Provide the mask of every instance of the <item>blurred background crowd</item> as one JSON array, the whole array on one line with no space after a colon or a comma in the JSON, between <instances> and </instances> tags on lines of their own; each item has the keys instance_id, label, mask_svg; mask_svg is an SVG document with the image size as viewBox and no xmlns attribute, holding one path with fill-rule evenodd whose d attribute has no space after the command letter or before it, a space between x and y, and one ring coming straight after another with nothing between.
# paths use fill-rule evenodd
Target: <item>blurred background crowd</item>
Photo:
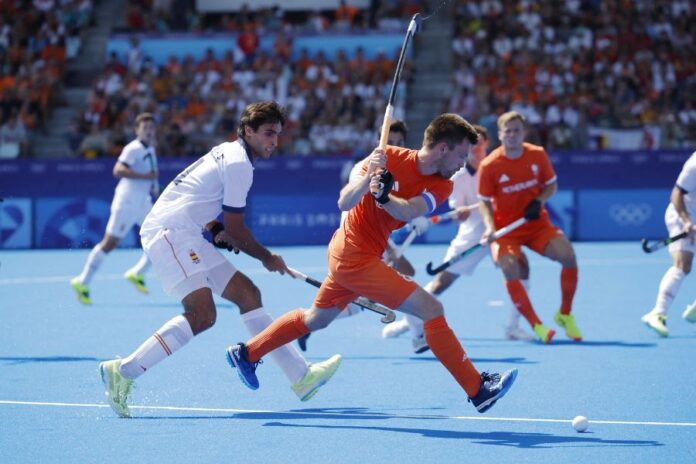
<instances>
[{"instance_id":1,"label":"blurred background crowd","mask_svg":"<svg viewBox=\"0 0 696 464\"><path fill-rule=\"evenodd\" d=\"M244 106L251 101L273 99L288 107L289 119L281 140L280 154L291 156L366 153L374 146L400 45L389 42L372 50L357 46L328 53L295 43L307 36L320 43L327 37L403 35L411 15L433 7L423 0L317 1L314 9L285 10L281 4L257 8L252 1L230 12L203 12L194 0L130 0L122 2L87 0L0 1L0 157L26 156L41 157L47 150L36 142L54 123L54 109L68 105L76 107L62 134L71 155L89 158L117 155L132 136L132 123L138 112L152 111L159 121L158 152L161 156L201 155L213 144L235 139L237 118ZM408 120L409 82L426 67L446 66L450 72L449 82L435 98L441 111L451 111L493 129L498 115L511 109L524 113L530 123L531 139L552 149L597 149L606 147L592 135L602 130L625 131L644 149L692 147L696 145L696 3L683 0L568 0L560 3L526 0L452 0L448 6L449 47L417 42L402 79L397 115ZM110 22L108 33L127 38L128 46L121 52L101 48L103 66L92 70L80 100L65 101L64 88L71 85L68 66L91 58L82 53L90 31L101 26L98 11L109 5L120 17ZM150 37L204 37L230 35L227 50L209 48L198 54L184 49L159 63L142 46ZM426 63L420 56L437 55Z\"/></svg>"}]
</instances>

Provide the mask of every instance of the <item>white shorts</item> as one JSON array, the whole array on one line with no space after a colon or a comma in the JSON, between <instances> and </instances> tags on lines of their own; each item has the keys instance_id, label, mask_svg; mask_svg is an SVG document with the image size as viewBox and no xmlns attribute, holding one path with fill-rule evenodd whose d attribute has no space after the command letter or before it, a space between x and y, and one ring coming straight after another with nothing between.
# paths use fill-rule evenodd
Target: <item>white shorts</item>
<instances>
[{"instance_id":1,"label":"white shorts","mask_svg":"<svg viewBox=\"0 0 696 464\"><path fill-rule=\"evenodd\" d=\"M154 235L146 234L141 235L143 247L151 261L154 272L159 279L165 292L180 299L201 288L210 288L216 295L221 295L227 285L237 270L222 254L222 253L203 237L200 232L194 232L187 230L178 230L160 229Z\"/></svg>"},{"instance_id":2,"label":"white shorts","mask_svg":"<svg viewBox=\"0 0 696 464\"><path fill-rule=\"evenodd\" d=\"M113 202L111 206L111 213L106 228L106 234L121 239L129 232L134 225L140 226L152 207L152 203L149 199L142 202Z\"/></svg>"},{"instance_id":3,"label":"white shorts","mask_svg":"<svg viewBox=\"0 0 696 464\"><path fill-rule=\"evenodd\" d=\"M486 256L490 254L490 246L484 246L446 269L446 272L458 275L472 275L475 269L478 265ZM447 261L459 255L466 250L476 245L480 240L482 234L478 233L462 235L457 234L450 244L445 256L444 260Z\"/></svg>"},{"instance_id":4,"label":"white shorts","mask_svg":"<svg viewBox=\"0 0 696 464\"><path fill-rule=\"evenodd\" d=\"M668 208L665 214L665 222L670 238L684 231L684 224L674 208ZM681 251L691 252L691 253L696 254L696 244L694 238L688 238L681 239L669 244L668 249L670 253Z\"/></svg>"}]
</instances>

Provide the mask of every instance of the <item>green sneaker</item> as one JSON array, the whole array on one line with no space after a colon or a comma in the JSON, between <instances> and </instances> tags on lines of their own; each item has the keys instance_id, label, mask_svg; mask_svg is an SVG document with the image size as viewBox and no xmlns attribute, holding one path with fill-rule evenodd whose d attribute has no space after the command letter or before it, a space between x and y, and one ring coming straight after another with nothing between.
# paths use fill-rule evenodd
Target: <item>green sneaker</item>
<instances>
[{"instance_id":1,"label":"green sneaker","mask_svg":"<svg viewBox=\"0 0 696 464\"><path fill-rule=\"evenodd\" d=\"M103 362L99 366L100 375L106 389L105 395L110 406L120 417L129 418L131 415L127 404L128 396L133 384L133 380L127 379L120 374L119 370L121 363L121 358Z\"/></svg>"},{"instance_id":2,"label":"green sneaker","mask_svg":"<svg viewBox=\"0 0 696 464\"><path fill-rule=\"evenodd\" d=\"M341 356L337 354L323 362L310 364L307 372L303 379L290 387L300 399L302 401L308 401L317 393L319 388L327 382L332 377L339 366L342 360Z\"/></svg>"},{"instance_id":3,"label":"green sneaker","mask_svg":"<svg viewBox=\"0 0 696 464\"><path fill-rule=\"evenodd\" d=\"M144 276L143 274L137 274L133 272L129 271L124 274L124 278L135 286L137 290L148 295L149 291L145 285Z\"/></svg>"},{"instance_id":4,"label":"green sneaker","mask_svg":"<svg viewBox=\"0 0 696 464\"><path fill-rule=\"evenodd\" d=\"M538 323L533 327L533 329L537 337L542 343L546 344L550 344L555 334L555 331L546 327L542 324Z\"/></svg>"},{"instance_id":5,"label":"green sneaker","mask_svg":"<svg viewBox=\"0 0 696 464\"><path fill-rule=\"evenodd\" d=\"M92 303L89 294L89 290L88 286L82 284L78 278L79 277L74 277L76 278L71 279L70 283L71 287L75 290L78 299L82 304L89 305Z\"/></svg>"},{"instance_id":6,"label":"green sneaker","mask_svg":"<svg viewBox=\"0 0 696 464\"><path fill-rule=\"evenodd\" d=\"M645 324L656 332L662 337L668 337L668 330L666 324L667 316L662 314L651 311L643 316L641 319Z\"/></svg>"},{"instance_id":7,"label":"green sneaker","mask_svg":"<svg viewBox=\"0 0 696 464\"><path fill-rule=\"evenodd\" d=\"M556 324L565 329L566 335L571 339L577 342L582 341L582 336L579 330L576 325L574 316L571 314L566 315L562 314L559 309L554 318Z\"/></svg>"},{"instance_id":8,"label":"green sneaker","mask_svg":"<svg viewBox=\"0 0 696 464\"><path fill-rule=\"evenodd\" d=\"M682 317L687 321L692 323L696 323L696 302L686 307L688 308L683 312Z\"/></svg>"}]
</instances>

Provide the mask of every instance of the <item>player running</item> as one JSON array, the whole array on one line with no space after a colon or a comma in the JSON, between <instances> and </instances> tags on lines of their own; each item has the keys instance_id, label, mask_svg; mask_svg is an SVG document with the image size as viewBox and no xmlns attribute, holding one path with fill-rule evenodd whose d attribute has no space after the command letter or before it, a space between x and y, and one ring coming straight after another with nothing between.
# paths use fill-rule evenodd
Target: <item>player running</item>
<instances>
[{"instance_id":1,"label":"player running","mask_svg":"<svg viewBox=\"0 0 696 464\"><path fill-rule=\"evenodd\" d=\"M503 272L508 292L514 304L532 327L537 338L543 343L550 343L556 332L544 326L534 310L522 283L523 261L521 246L525 246L536 252L562 264L561 283L562 299L561 306L554 319L557 324L564 328L567 336L574 341L581 341L582 337L571 311L578 278L577 264L573 247L561 230L551 223L544 204L557 190L556 174L548 156L543 148L524 141L527 133L525 117L513 111L502 114L497 122L501 146L494 150L480 165L478 195L481 202L480 211L486 228L481 239L492 242L495 230L502 228L523 217L527 219L527 223L492 243L491 251L494 259Z\"/></svg>"},{"instance_id":2,"label":"player running","mask_svg":"<svg viewBox=\"0 0 696 464\"><path fill-rule=\"evenodd\" d=\"M385 251L384 256L385 261L391 265L399 272L407 276L413 277L415 274L415 269L406 257L402 255L397 257L397 245L389 238ZM408 129L404 121L396 120L390 124L390 130L386 144L399 147L404 147ZM345 178L342 187L354 180L363 176L363 165L368 158L360 160L352 166L346 175L341 176ZM359 306L350 302L337 318L343 318L362 313L363 309ZM297 339L298 345L302 351L307 351L307 343L311 333L309 333ZM343 211L341 215L341 223L343 223L348 215L348 211ZM425 344L424 339L421 343Z\"/></svg>"},{"instance_id":3,"label":"player running","mask_svg":"<svg viewBox=\"0 0 696 464\"><path fill-rule=\"evenodd\" d=\"M669 243L669 249L672 259L672 266L667 270L662 279L659 286L655 307L642 317L642 321L662 337L668 337L668 330L666 326L667 314L668 309L676 296L683 280L691 271L696 244L694 226L694 218L696 218L696 200L693 195L696 190L696 152L694 152L685 163L678 177L671 194L671 200L665 212L665 221L670 237L683 232L689 232L689 237ZM690 322L696 322L696 301L687 307L682 316L686 320Z\"/></svg>"},{"instance_id":4,"label":"player running","mask_svg":"<svg viewBox=\"0 0 696 464\"><path fill-rule=\"evenodd\" d=\"M113 169L113 176L119 179L112 202L110 215L103 238L90 252L81 274L70 281L79 301L84 304L91 304L89 285L94 275L101 265L107 254L117 247L125 235L136 225L140 226L152 207L152 198L159 194L157 159L155 147L156 125L152 113L141 113L136 117L135 124L136 138L124 147ZM124 278L130 282L141 292L147 294L148 290L145 285L144 275L150 264L147 254L143 252L137 263L125 272Z\"/></svg>"},{"instance_id":5,"label":"player running","mask_svg":"<svg viewBox=\"0 0 696 464\"><path fill-rule=\"evenodd\" d=\"M245 224L244 214L248 192L253 182L253 161L269 158L276 147L285 119L284 111L275 102L260 102L247 106L240 119L237 141L218 145L179 174L166 188L143 223L141 230L143 246L166 293L179 297L185 312L169 320L128 357L100 363L100 371L109 404L121 417L129 417L128 396L134 380L185 345L195 336L213 326L217 319L213 292L234 303L239 307L242 319L251 334L256 335L273 321L262 305L260 291L246 275L238 271L202 234L203 228L208 228L216 245L223 248L236 248L260 260L267 270L284 274L288 269L282 257L271 252L258 242ZM278 346L271 356L279 365L290 382L292 389L303 402L309 399L333 376L342 358L336 355L324 362L309 365L292 345ZM224 225L211 220L223 212Z\"/></svg>"},{"instance_id":6,"label":"player running","mask_svg":"<svg viewBox=\"0 0 696 464\"><path fill-rule=\"evenodd\" d=\"M443 261L447 261L477 244L480 240L485 228L477 206L478 202L477 192L478 176L477 171L480 163L486 156L489 143L487 130L483 126L473 125L480 140L472 147L465 164L451 179L453 183L453 191L449 199L449 206L456 214L455 220L460 221L457 234L451 242ZM438 296L448 289L460 275L472 275L477 266L489 253L489 247L484 247L435 276L433 280L424 286L424 290L433 295ZM387 338L396 337L410 330L411 334L413 351L417 354L424 352L429 348L425 340L422 320L407 314L403 319L387 325L382 329L382 337ZM519 327L520 312L512 304L505 330L505 338L512 340L530 340L534 337ZM426 231L431 223L428 218L420 217L412 221L420 235ZM526 257L522 255L522 280L524 287L528 288L529 269Z\"/></svg>"},{"instance_id":7,"label":"player running","mask_svg":"<svg viewBox=\"0 0 696 464\"><path fill-rule=\"evenodd\" d=\"M361 295L400 311L417 316L426 321L424 327L426 339L433 352L464 390L478 411L483 413L507 393L517 374L516 368L500 374L479 373L467 355L445 319L442 304L411 279L402 275L385 263L382 257L390 233L411 219L433 211L452 192L452 182L448 179L464 164L470 145L477 142L476 132L466 120L455 114L443 114L434 119L425 130L422 149L412 150L390 146L383 150L375 148L363 168L365 175L345 186L341 191L338 202L340 210L350 211L346 220L334 235L329 245L328 256L329 272L309 310L296 309L280 317L265 330L246 343L230 346L227 351L229 362L237 368L240 378L249 388L257 389L259 385L255 370L262 357L281 346L308 333L328 326L353 298Z\"/></svg>"}]
</instances>

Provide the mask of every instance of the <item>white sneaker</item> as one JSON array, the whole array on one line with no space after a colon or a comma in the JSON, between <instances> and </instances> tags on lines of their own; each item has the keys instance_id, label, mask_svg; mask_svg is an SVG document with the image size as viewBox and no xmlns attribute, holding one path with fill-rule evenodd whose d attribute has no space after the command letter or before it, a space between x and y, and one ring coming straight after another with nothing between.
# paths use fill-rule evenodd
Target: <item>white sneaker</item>
<instances>
[{"instance_id":1,"label":"white sneaker","mask_svg":"<svg viewBox=\"0 0 696 464\"><path fill-rule=\"evenodd\" d=\"M656 333L662 337L668 337L668 330L666 326L666 322L667 318L666 315L658 313L651 311L643 316L641 319L649 328L653 329Z\"/></svg>"},{"instance_id":2,"label":"white sneaker","mask_svg":"<svg viewBox=\"0 0 696 464\"><path fill-rule=\"evenodd\" d=\"M425 338L424 334L420 335L422 336L412 338L412 342L413 352L416 354L420 354L424 352L429 350L430 348Z\"/></svg>"},{"instance_id":3,"label":"white sneaker","mask_svg":"<svg viewBox=\"0 0 696 464\"><path fill-rule=\"evenodd\" d=\"M683 313L682 316L685 320L692 323L696 323L696 303L692 303L694 304L689 305Z\"/></svg>"},{"instance_id":4,"label":"white sneaker","mask_svg":"<svg viewBox=\"0 0 696 464\"><path fill-rule=\"evenodd\" d=\"M409 325L407 320L404 318L386 325L382 330L382 338L395 338L405 333L409 330Z\"/></svg>"},{"instance_id":5,"label":"white sneaker","mask_svg":"<svg viewBox=\"0 0 696 464\"><path fill-rule=\"evenodd\" d=\"M313 363L309 365L306 375L297 383L290 387L302 401L307 401L313 397L318 391L320 387L324 385L334 374L341 363L342 357L337 354L325 361L317 363Z\"/></svg>"},{"instance_id":6,"label":"white sneaker","mask_svg":"<svg viewBox=\"0 0 696 464\"><path fill-rule=\"evenodd\" d=\"M105 395L108 402L112 409L121 417L127 418L131 417L127 402L133 384L133 380L127 379L120 374L119 370L122 360L118 358L113 360L107 361L100 363L99 368L100 375L105 388Z\"/></svg>"},{"instance_id":7,"label":"white sneaker","mask_svg":"<svg viewBox=\"0 0 696 464\"><path fill-rule=\"evenodd\" d=\"M510 326L505 328L505 338L508 340L513 340L530 341L534 340L534 336L518 326Z\"/></svg>"}]
</instances>

